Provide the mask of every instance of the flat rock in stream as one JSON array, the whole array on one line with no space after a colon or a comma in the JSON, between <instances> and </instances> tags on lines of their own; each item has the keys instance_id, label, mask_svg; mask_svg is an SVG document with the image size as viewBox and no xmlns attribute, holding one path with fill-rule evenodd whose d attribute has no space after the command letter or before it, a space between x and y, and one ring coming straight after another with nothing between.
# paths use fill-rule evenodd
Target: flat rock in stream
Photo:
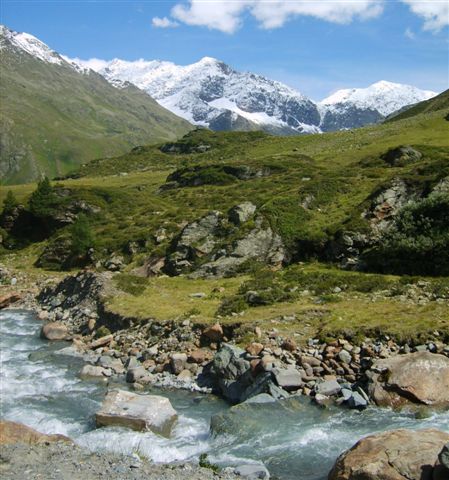
<instances>
[{"instance_id":1,"label":"flat rock in stream","mask_svg":"<svg viewBox=\"0 0 449 480\"><path fill-rule=\"evenodd\" d=\"M96 423L98 427L105 426L121 426L130 428L139 431L151 430L155 433L168 437L170 436L172 428L177 419L177 414L170 402L167 398L155 395L142 395L122 390L114 390L108 392L102 405L100 410L96 413Z\"/></svg>"}]
</instances>

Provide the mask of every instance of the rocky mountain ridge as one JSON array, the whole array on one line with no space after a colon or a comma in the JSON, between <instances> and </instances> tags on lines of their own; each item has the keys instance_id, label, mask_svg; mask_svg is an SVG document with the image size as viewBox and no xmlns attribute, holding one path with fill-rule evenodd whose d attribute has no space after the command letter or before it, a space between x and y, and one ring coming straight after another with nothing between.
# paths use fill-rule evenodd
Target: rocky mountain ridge
<instances>
[{"instance_id":1,"label":"rocky mountain ridge","mask_svg":"<svg viewBox=\"0 0 449 480\"><path fill-rule=\"evenodd\" d=\"M196 125L208 127L214 130L243 130L263 129L272 133L286 134L317 133L358 127L381 121L387 116L400 109L435 96L434 92L392 82L380 81L368 87L340 90L319 102L315 102L296 90L284 84L250 72L240 72L221 61L210 57L205 57L195 63L182 67L171 62L155 60L149 61L144 60L130 61L115 59L96 70L117 87L130 82L148 93L166 108ZM81 66L88 65L78 60Z\"/></svg>"}]
</instances>

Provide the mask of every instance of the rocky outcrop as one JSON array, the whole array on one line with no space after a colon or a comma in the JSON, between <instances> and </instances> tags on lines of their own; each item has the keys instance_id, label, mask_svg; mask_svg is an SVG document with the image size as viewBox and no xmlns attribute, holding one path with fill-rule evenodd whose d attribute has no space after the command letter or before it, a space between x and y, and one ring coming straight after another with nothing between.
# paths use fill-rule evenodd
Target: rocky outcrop
<instances>
[{"instance_id":1,"label":"rocky outcrop","mask_svg":"<svg viewBox=\"0 0 449 480\"><path fill-rule=\"evenodd\" d=\"M190 273L193 278L221 277L236 273L245 262L253 260L265 263L274 266L280 266L288 258L281 237L265 224L262 218L255 216L256 207L248 202L232 207L227 218L219 212L211 212L198 220L188 224L174 241L170 251L166 258L164 270L171 275L178 275L182 273ZM255 218L253 226L248 223Z\"/></svg>"},{"instance_id":2,"label":"rocky outcrop","mask_svg":"<svg viewBox=\"0 0 449 480\"><path fill-rule=\"evenodd\" d=\"M435 429L428 429L419 431L401 430L394 430L366 437L358 442L349 450L343 453L338 459L328 477L329 480L432 480L449 478L441 475L443 467L435 466L440 452L444 445L449 439L449 434Z\"/></svg>"},{"instance_id":3,"label":"rocky outcrop","mask_svg":"<svg viewBox=\"0 0 449 480\"><path fill-rule=\"evenodd\" d=\"M37 444L45 444L57 442L73 443L71 439L63 435L55 434L50 435L41 433L23 424L5 420L0 420L0 446L19 443L32 445Z\"/></svg>"},{"instance_id":4,"label":"rocky outcrop","mask_svg":"<svg viewBox=\"0 0 449 480\"><path fill-rule=\"evenodd\" d=\"M400 146L389 150L384 154L381 157L386 163L392 167L401 167L420 160L422 157L422 153L415 149L410 146Z\"/></svg>"},{"instance_id":5,"label":"rocky outcrop","mask_svg":"<svg viewBox=\"0 0 449 480\"><path fill-rule=\"evenodd\" d=\"M370 377L369 392L371 397L377 405L398 407L408 403L422 404L433 406L449 406L449 358L443 355L426 352L416 352L397 356L375 362Z\"/></svg>"},{"instance_id":6,"label":"rocky outcrop","mask_svg":"<svg viewBox=\"0 0 449 480\"><path fill-rule=\"evenodd\" d=\"M142 395L122 390L115 390L107 393L101 408L96 414L96 423L98 427L105 426L122 426L141 431L150 430L158 434L169 437L173 426L177 419L177 414L168 399L160 396L152 395Z\"/></svg>"}]
</instances>

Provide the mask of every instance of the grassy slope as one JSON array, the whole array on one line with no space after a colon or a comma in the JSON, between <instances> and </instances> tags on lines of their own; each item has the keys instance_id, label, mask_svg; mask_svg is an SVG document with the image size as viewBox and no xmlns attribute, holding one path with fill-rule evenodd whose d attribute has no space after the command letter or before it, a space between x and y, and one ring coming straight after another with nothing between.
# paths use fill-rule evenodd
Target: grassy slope
<instances>
[{"instance_id":1,"label":"grassy slope","mask_svg":"<svg viewBox=\"0 0 449 480\"><path fill-rule=\"evenodd\" d=\"M1 103L1 137L2 153L0 159L0 184L15 183L32 180L44 172L51 177L63 174L94 158L116 155L128 150L132 146L177 138L187 132L191 128L188 123L164 109L143 92L131 86L122 90L113 87L100 76L94 73L86 75L77 72L67 65L48 64L38 60L25 53L12 52L7 47L1 52L2 70L0 87Z\"/></svg>"},{"instance_id":2,"label":"grassy slope","mask_svg":"<svg viewBox=\"0 0 449 480\"><path fill-rule=\"evenodd\" d=\"M160 225L175 234L183 221L190 220L212 209L224 210L243 200L252 200L270 216L275 226L288 238L316 238L352 223L360 227L360 213L363 203L374 190L395 176L408 177L417 182L433 182L449 173L448 122L443 119L448 111L440 111L360 130L303 137L273 137L258 133L212 133L207 131L193 132L186 141L205 142L213 147L205 154L173 155L161 153L157 146L149 146L120 157L91 162L81 170L84 177L62 181L82 198L101 207L102 212L92 219L100 249L119 250L130 240L147 239L148 253L142 254L142 258L162 250L152 242L152 234ZM371 334L377 331L403 338L417 337L437 329L449 332L449 307L447 302L419 305L357 292L345 292L339 302L317 303L317 296L311 295L271 306L248 308L244 315L221 320L252 327L256 324L297 335L299 340L315 334L330 336L345 332ZM143 285L141 294L136 296L125 292L110 301L110 309L143 318L178 319L194 314L197 320L206 323L215 321L214 315L223 297L234 294L246 277L213 281L203 280L193 281L179 277L152 279ZM176 189L160 193L158 189L172 170L180 166L210 163L276 167L276 173L268 177L238 182L225 186L206 186ZM411 144L425 154L418 164L392 168L386 166L378 157L388 149L403 144ZM19 199L25 201L35 185L19 185L11 188ZM311 191L316 197L305 218L298 203ZM205 299L192 299L189 294L202 291L208 295ZM305 267L313 273L326 267L314 264ZM282 321L280 316L296 314L297 321ZM212 294L213 289L219 286L225 287L223 294ZM160 302L161 295L171 301ZM7 192L3 189L0 200Z\"/></svg>"}]
</instances>

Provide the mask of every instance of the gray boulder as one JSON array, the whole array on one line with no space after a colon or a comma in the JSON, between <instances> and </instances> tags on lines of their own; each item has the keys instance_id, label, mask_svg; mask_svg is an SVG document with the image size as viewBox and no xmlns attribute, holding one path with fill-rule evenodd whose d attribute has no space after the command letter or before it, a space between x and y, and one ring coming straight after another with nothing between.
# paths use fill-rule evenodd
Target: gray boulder
<instances>
[{"instance_id":1,"label":"gray boulder","mask_svg":"<svg viewBox=\"0 0 449 480\"><path fill-rule=\"evenodd\" d=\"M155 433L168 437L170 436L172 428L177 419L177 414L168 399L160 396L152 395L142 395L122 390L114 390L107 393L100 410L96 414L96 421L97 427L106 426L121 426L130 428L139 431L151 430Z\"/></svg>"},{"instance_id":2,"label":"gray boulder","mask_svg":"<svg viewBox=\"0 0 449 480\"><path fill-rule=\"evenodd\" d=\"M268 480L270 477L269 471L267 469L264 465L250 464L242 465L235 468L234 471L235 474L245 478L248 480L254 480L263 479Z\"/></svg>"},{"instance_id":3,"label":"gray boulder","mask_svg":"<svg viewBox=\"0 0 449 480\"><path fill-rule=\"evenodd\" d=\"M294 368L280 369L272 369L272 373L276 382L278 386L288 391L294 391L299 389L303 384L301 373Z\"/></svg>"},{"instance_id":4,"label":"gray boulder","mask_svg":"<svg viewBox=\"0 0 449 480\"><path fill-rule=\"evenodd\" d=\"M315 386L315 389L316 393L327 396L331 396L336 395L341 392L342 388L340 384L335 380L330 380L319 383Z\"/></svg>"},{"instance_id":5,"label":"gray boulder","mask_svg":"<svg viewBox=\"0 0 449 480\"><path fill-rule=\"evenodd\" d=\"M228 213L229 220L233 223L237 225L241 225L241 224L246 222L253 217L256 211L256 207L253 203L249 202L244 202L231 208Z\"/></svg>"}]
</instances>

